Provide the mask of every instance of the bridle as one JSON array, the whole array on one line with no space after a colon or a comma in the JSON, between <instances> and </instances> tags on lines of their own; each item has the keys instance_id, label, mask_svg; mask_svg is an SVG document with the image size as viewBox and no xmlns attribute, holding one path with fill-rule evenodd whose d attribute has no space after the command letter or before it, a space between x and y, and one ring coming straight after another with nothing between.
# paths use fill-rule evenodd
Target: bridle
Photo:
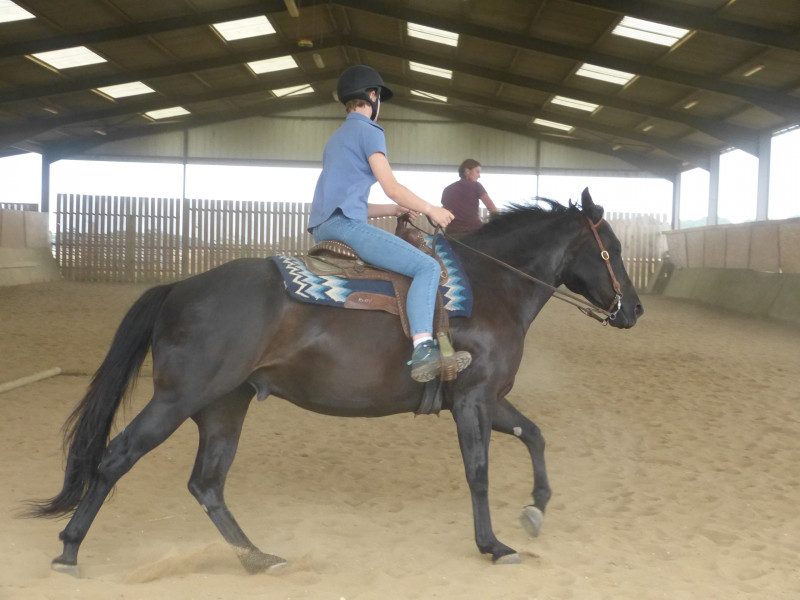
<instances>
[{"instance_id":1,"label":"bridle","mask_svg":"<svg viewBox=\"0 0 800 600\"><path fill-rule=\"evenodd\" d=\"M621 307L622 294L621 287L613 271L610 261L610 256L605 248L599 235L597 229L604 220L602 216L596 223L592 222L590 218L586 216L587 221L598 245L601 251L600 255L606 266L610 276L615 294L615 298L608 309L604 312L608 315L607 318L611 320L615 319Z\"/></svg>"},{"instance_id":2,"label":"bridle","mask_svg":"<svg viewBox=\"0 0 800 600\"><path fill-rule=\"evenodd\" d=\"M622 294L621 287L613 271L610 261L610 256L603 244L597 230L604 220L602 216L595 224L588 216L584 215L594 236L600 250L600 255L606 266L610 276L615 293L615 297L608 309L602 309L581 297L567 291L561 290L522 271L504 262L467 245L443 231L441 227L431 223L435 227L432 244L435 249L435 236L441 233L449 242L454 242L487 259L498 264L524 278L550 289L554 297L576 307L579 311L605 325L614 320L622 307ZM408 221L413 227L419 228Z\"/></svg>"}]
</instances>

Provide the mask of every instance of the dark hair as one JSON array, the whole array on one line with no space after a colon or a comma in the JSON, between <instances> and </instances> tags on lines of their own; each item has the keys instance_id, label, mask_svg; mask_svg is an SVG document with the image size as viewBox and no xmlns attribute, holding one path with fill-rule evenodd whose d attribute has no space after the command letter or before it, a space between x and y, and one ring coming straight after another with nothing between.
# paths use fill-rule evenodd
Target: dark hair
<instances>
[{"instance_id":1,"label":"dark hair","mask_svg":"<svg viewBox=\"0 0 800 600\"><path fill-rule=\"evenodd\" d=\"M352 112L361 106L366 107L370 106L370 103L366 101L359 98L356 98L349 100L345 103L345 107L346 113Z\"/></svg>"},{"instance_id":2,"label":"dark hair","mask_svg":"<svg viewBox=\"0 0 800 600\"><path fill-rule=\"evenodd\" d=\"M465 175L465 171L468 169L473 169L482 165L476 160L470 158L463 161L458 168L459 177L464 179Z\"/></svg>"}]
</instances>

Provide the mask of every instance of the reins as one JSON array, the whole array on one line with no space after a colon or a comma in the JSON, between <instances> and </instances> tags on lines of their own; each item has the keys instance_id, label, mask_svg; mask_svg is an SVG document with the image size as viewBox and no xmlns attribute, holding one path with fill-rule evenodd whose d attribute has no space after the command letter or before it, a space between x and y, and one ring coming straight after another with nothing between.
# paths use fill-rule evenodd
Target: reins
<instances>
[{"instance_id":1,"label":"reins","mask_svg":"<svg viewBox=\"0 0 800 600\"><path fill-rule=\"evenodd\" d=\"M522 277L551 290L554 297L576 307L582 313L607 326L609 320L614 320L621 307L622 294L620 285L613 272L610 262L610 257L599 236L597 229L604 219L602 218L594 224L589 217L584 215L601 251L600 255L605 263L611 278L613 287L615 291L615 298L609 309L601 309L585 299L570 292L559 289L512 266L498 259L467 245L443 231L441 227L429 220L434 229L432 245L435 249L436 237L441 233L449 242L455 242L465 248L509 270ZM407 222L413 227L424 233L424 231L409 221Z\"/></svg>"}]
</instances>

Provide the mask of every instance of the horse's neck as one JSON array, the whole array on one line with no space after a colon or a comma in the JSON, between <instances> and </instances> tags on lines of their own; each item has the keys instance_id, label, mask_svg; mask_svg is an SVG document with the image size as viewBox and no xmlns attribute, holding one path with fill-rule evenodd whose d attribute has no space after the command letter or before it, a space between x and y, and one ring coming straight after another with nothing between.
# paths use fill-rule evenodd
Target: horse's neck
<instances>
[{"instance_id":1,"label":"horse's neck","mask_svg":"<svg viewBox=\"0 0 800 600\"><path fill-rule=\"evenodd\" d=\"M514 268L509 269L484 257L475 255L469 250L464 250L462 254L473 254L468 262L472 266L478 279L478 287L488 293L507 306L508 310L518 314L522 326L526 329L553 293L553 289L560 284L559 276L573 236L570 232L569 224L558 219L551 222L538 223L524 231L512 232L502 236L477 236L472 239L474 249Z\"/></svg>"},{"instance_id":2,"label":"horse's neck","mask_svg":"<svg viewBox=\"0 0 800 600\"><path fill-rule=\"evenodd\" d=\"M575 236L570 215L565 215L560 218L533 224L523 229L502 235L478 236L474 237L474 249L488 255L547 284L556 286L560 284L559 275L569 248Z\"/></svg>"}]
</instances>

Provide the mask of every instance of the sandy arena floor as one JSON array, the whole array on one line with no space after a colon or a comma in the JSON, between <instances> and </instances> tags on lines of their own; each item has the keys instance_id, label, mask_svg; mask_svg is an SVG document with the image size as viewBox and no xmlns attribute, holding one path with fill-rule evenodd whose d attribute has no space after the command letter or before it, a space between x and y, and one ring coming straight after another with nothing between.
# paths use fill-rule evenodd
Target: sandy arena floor
<instances>
[{"instance_id":1,"label":"sandy arena floor","mask_svg":"<svg viewBox=\"0 0 800 600\"><path fill-rule=\"evenodd\" d=\"M228 504L251 539L264 550L289 558L290 566L276 574L247 575L186 488L195 452L196 430L190 422L133 468L101 511L79 554L83 580L51 571L48 564L62 549L57 537L65 522L14 518L25 499L53 496L61 487L62 467L60 428L104 356L120 318L145 286L57 283L0 289L0 383L58 366L65 374L0 394L0 599L341 599L548 599L631 600L736 599L794 600L800 597L800 328L742 317L660 297L643 297L647 313L636 328L624 332L601 327L570 307L552 300L530 329L526 357L510 400L541 427L548 442L548 467L554 492L540 537L530 540L516 521L533 485L525 446L508 436L493 436L490 474L493 521L498 538L521 552L522 565L494 566L474 546L470 501L452 418L403 415L378 420L329 418L305 412L275 398L252 405L226 491ZM150 396L151 380L143 376L123 422Z\"/></svg>"}]
</instances>

